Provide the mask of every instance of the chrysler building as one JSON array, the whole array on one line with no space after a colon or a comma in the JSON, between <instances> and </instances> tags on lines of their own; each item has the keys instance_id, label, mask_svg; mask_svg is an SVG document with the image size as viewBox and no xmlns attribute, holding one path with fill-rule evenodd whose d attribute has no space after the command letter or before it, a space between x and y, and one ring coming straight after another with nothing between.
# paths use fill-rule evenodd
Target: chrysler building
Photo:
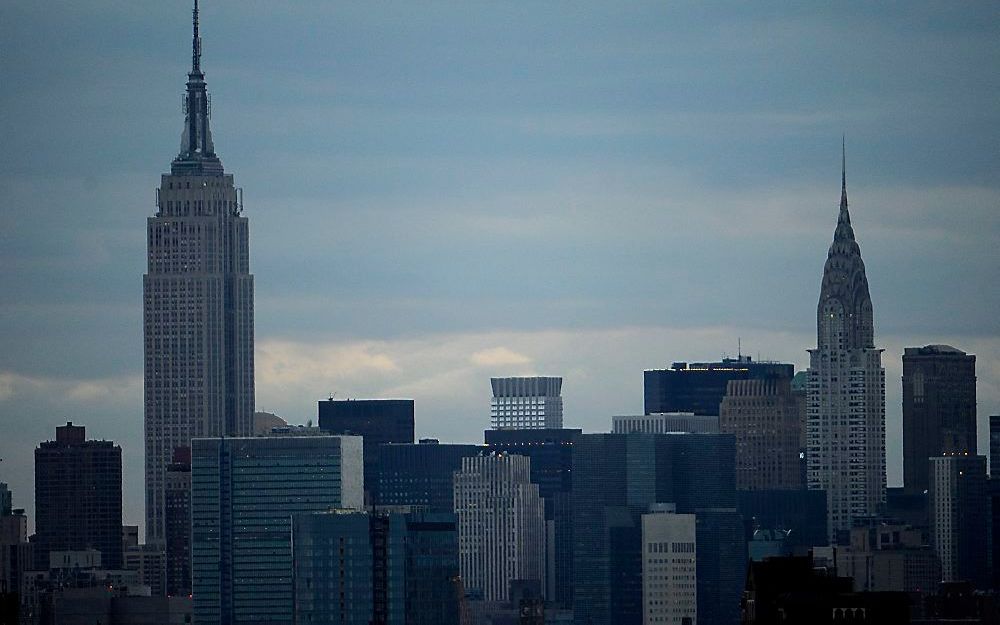
<instances>
[{"instance_id":1,"label":"chrysler building","mask_svg":"<svg viewBox=\"0 0 1000 625\"><path fill-rule=\"evenodd\" d=\"M842 166L842 192L838 222L825 265L817 311L817 348L810 350L807 397L807 466L808 488L826 490L828 506L828 531L832 542L836 541L838 533L851 528L853 519L876 514L885 500L886 484L885 446L885 375L881 363L882 350L875 347L873 309L864 265L851 223L846 192L846 162Z\"/></svg>"},{"instance_id":2,"label":"chrysler building","mask_svg":"<svg viewBox=\"0 0 1000 625\"><path fill-rule=\"evenodd\" d=\"M172 160L170 173L162 175L156 198L156 214L147 219L147 271L143 278L144 304L144 372L146 539L150 544L164 539L164 474L176 447L187 447L194 437L241 436L251 435L254 400L253 276L249 273L248 220L242 214L242 196L216 154L209 129L210 101L201 67L198 3L194 0L192 62L183 99L185 119L179 154Z\"/></svg>"}]
</instances>

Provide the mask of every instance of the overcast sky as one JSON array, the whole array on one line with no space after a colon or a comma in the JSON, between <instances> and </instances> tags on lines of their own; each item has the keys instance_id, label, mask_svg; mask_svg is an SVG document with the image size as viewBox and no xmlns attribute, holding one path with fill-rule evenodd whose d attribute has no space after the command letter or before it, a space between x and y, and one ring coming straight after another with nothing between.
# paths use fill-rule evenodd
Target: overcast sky
<instances>
[{"instance_id":1,"label":"overcast sky","mask_svg":"<svg viewBox=\"0 0 1000 625\"><path fill-rule=\"evenodd\" d=\"M642 369L734 355L740 337L746 354L807 365L822 270L839 203L841 134L847 135L849 197L874 301L877 345L885 348L889 484L901 483L900 360L903 347L946 342L977 355L981 450L987 415L1000 412L1000 253L1000 6L996 3L846 3L750 4L563 2L261 2L205 0L202 11L203 65L212 97L214 140L225 167L244 190L256 291L257 406L297 423L316 418L315 402L325 396L415 398L418 436L479 443L489 420L490 375L562 374L566 426L607 431L612 414L642 413ZM141 279L145 266L145 228L159 180L180 147L182 90L190 62L190 5L182 2L89 1L3 2L0 15L0 478L12 484L16 506L32 507L33 448L66 419L87 425L90 437L115 439L124 449L126 523L143 523Z\"/></svg>"}]
</instances>

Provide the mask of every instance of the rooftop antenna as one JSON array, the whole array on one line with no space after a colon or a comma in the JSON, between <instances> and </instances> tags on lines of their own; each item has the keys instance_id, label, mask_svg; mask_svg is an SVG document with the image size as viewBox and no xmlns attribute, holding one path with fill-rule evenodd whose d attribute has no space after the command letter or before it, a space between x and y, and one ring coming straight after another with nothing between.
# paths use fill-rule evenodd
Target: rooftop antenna
<instances>
[{"instance_id":1,"label":"rooftop antenna","mask_svg":"<svg viewBox=\"0 0 1000 625\"><path fill-rule=\"evenodd\" d=\"M329 394L328 400L331 401L333 401L334 400L336 396L336 392L335 391L331 391Z\"/></svg>"},{"instance_id":2,"label":"rooftop antenna","mask_svg":"<svg viewBox=\"0 0 1000 625\"><path fill-rule=\"evenodd\" d=\"M738 337L738 356L737 361L741 360L742 356L741 347L741 337Z\"/></svg>"}]
</instances>

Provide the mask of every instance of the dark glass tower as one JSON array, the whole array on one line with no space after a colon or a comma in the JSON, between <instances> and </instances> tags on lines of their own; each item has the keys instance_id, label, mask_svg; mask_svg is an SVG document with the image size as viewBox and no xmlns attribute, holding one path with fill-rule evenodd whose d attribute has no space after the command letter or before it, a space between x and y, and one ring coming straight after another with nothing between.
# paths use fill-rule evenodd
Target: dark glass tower
<instances>
[{"instance_id":1,"label":"dark glass tower","mask_svg":"<svg viewBox=\"0 0 1000 625\"><path fill-rule=\"evenodd\" d=\"M929 458L947 454L977 455L977 429L975 357L948 345L929 345L917 348L905 348L902 360L903 366L902 389L904 487L909 494L920 494L928 489Z\"/></svg>"},{"instance_id":2,"label":"dark glass tower","mask_svg":"<svg viewBox=\"0 0 1000 625\"><path fill-rule=\"evenodd\" d=\"M189 447L192 437L251 436L254 407L254 357L253 278L249 271L248 224L232 174L226 174L214 148L209 127L210 101L200 63L201 51L197 0L193 13L192 65L184 98L185 120L180 151L157 190L156 213L147 220L147 271L143 278L144 300L144 373L145 451L147 544L164 540L166 470L177 447Z\"/></svg>"},{"instance_id":3,"label":"dark glass tower","mask_svg":"<svg viewBox=\"0 0 1000 625\"><path fill-rule=\"evenodd\" d=\"M122 512L122 471L121 448L110 441L86 440L86 428L69 423L56 428L56 440L41 443L35 451L35 489L36 523L34 542L36 569L49 570L49 551L95 549L101 551L101 564L104 569L123 569Z\"/></svg>"},{"instance_id":4,"label":"dark glass tower","mask_svg":"<svg viewBox=\"0 0 1000 625\"><path fill-rule=\"evenodd\" d=\"M794 374L794 366L790 364L755 362L748 356L741 356L735 359L728 358L718 362L697 363L675 362L670 369L648 370L644 372L644 401L646 414L674 412L692 412L698 415L718 415L721 401L726 394L728 383L733 380L754 380L791 379Z\"/></svg>"}]
</instances>

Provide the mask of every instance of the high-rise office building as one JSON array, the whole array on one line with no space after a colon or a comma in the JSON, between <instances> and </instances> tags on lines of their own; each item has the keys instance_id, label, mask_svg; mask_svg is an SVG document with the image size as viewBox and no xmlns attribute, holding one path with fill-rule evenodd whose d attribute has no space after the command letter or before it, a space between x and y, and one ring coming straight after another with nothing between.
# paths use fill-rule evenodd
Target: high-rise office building
<instances>
[{"instance_id":1,"label":"high-rise office building","mask_svg":"<svg viewBox=\"0 0 1000 625\"><path fill-rule=\"evenodd\" d=\"M454 509L454 473L461 468L462 459L483 453L485 448L479 445L463 444L441 444L435 439L421 439L418 444L388 443L379 446L378 483L377 491L379 496L375 503L380 506L406 506L430 512L452 513Z\"/></svg>"},{"instance_id":2,"label":"high-rise office building","mask_svg":"<svg viewBox=\"0 0 1000 625\"><path fill-rule=\"evenodd\" d=\"M144 302L144 374L146 523L147 543L162 541L164 533L165 495L165 474L175 448L189 446L193 437L251 436L254 399L253 277L249 272L248 222L232 174L226 174L214 148L209 127L210 101L200 64L201 44L198 29L198 7L195 1L192 61L184 98L185 122L179 155L172 161L170 174L163 174L157 193L155 215L147 219L147 271L143 278Z\"/></svg>"},{"instance_id":3,"label":"high-rise office building","mask_svg":"<svg viewBox=\"0 0 1000 625\"><path fill-rule=\"evenodd\" d=\"M561 429L563 422L563 403L561 395L562 377L505 377L503 378L491 378L493 396L491 400L491 428L496 429Z\"/></svg>"},{"instance_id":4,"label":"high-rise office building","mask_svg":"<svg viewBox=\"0 0 1000 625\"><path fill-rule=\"evenodd\" d=\"M530 457L530 478L532 483L538 484L539 492L545 503L546 533L546 596L551 604L570 609L572 602L572 458L575 439L583 433L581 429L525 429L521 430L485 430L486 445L494 451Z\"/></svg>"},{"instance_id":5,"label":"high-rise office building","mask_svg":"<svg viewBox=\"0 0 1000 625\"><path fill-rule=\"evenodd\" d=\"M545 512L538 485L530 482L530 459L524 456L497 453L462 459L462 469L455 474L455 512L458 522L460 572L466 589L489 602L508 601L511 580L533 580L543 588L545 583Z\"/></svg>"},{"instance_id":6,"label":"high-rise office building","mask_svg":"<svg viewBox=\"0 0 1000 625\"><path fill-rule=\"evenodd\" d=\"M733 434L736 440L736 487L741 490L797 489L802 486L800 471L800 422L799 407L791 390L791 380L788 378L730 380L720 407L719 426L721 432Z\"/></svg>"},{"instance_id":7,"label":"high-rise office building","mask_svg":"<svg viewBox=\"0 0 1000 625\"><path fill-rule=\"evenodd\" d=\"M49 551L80 551L91 549L100 551L102 564L107 569L123 569L122 514L122 449L111 441L86 439L86 428L69 422L56 428L56 440L41 443L35 451L35 534L34 543L36 566L39 570L49 570Z\"/></svg>"},{"instance_id":8,"label":"high-rise office building","mask_svg":"<svg viewBox=\"0 0 1000 625\"><path fill-rule=\"evenodd\" d=\"M695 514L676 514L673 510L654 510L642 516L642 539L643 625L693 625L697 623L696 563L697 555L696 524Z\"/></svg>"},{"instance_id":9,"label":"high-rise office building","mask_svg":"<svg viewBox=\"0 0 1000 625\"><path fill-rule=\"evenodd\" d=\"M886 481L885 446L885 377L881 362L882 350L875 347L873 309L864 265L849 215L845 167L842 171L842 192L838 222L825 265L817 311L817 347L811 350L807 394L807 471L809 488L826 491L828 500L829 530L832 543L849 531L855 518L874 515L885 501Z\"/></svg>"},{"instance_id":10,"label":"high-rise office building","mask_svg":"<svg viewBox=\"0 0 1000 625\"><path fill-rule=\"evenodd\" d=\"M989 550L984 547L988 544L991 518L986 476L986 458L982 456L962 455L938 456L930 459L929 508L932 544L941 563L942 581L970 581L977 589L988 589L990 584L988 564Z\"/></svg>"},{"instance_id":11,"label":"high-rise office building","mask_svg":"<svg viewBox=\"0 0 1000 625\"><path fill-rule=\"evenodd\" d=\"M454 515L441 513L375 513L341 509L322 512L295 515L293 519L293 551L295 618L296 624L335 623L366 625L377 623L408 625L459 625L459 596L456 591L459 572L457 532Z\"/></svg>"},{"instance_id":12,"label":"high-rise office building","mask_svg":"<svg viewBox=\"0 0 1000 625\"><path fill-rule=\"evenodd\" d=\"M631 433L635 432L656 433L719 433L719 417L715 415L696 415L691 412L682 412L678 413L658 413L643 415L612 416L612 433Z\"/></svg>"},{"instance_id":13,"label":"high-rise office building","mask_svg":"<svg viewBox=\"0 0 1000 625\"><path fill-rule=\"evenodd\" d=\"M320 429L330 434L362 436L364 443L365 490L367 504L379 502L378 489L379 446L388 443L401 443L406 444L414 442L414 401L407 399L349 399L339 400L331 398L318 402L318 421Z\"/></svg>"},{"instance_id":14,"label":"high-rise office building","mask_svg":"<svg viewBox=\"0 0 1000 625\"><path fill-rule=\"evenodd\" d=\"M332 508L363 508L362 440L352 436L274 436L257 438L209 438L192 440L191 500L192 516L192 575L194 620L199 624L291 623L293 618L291 516L298 513L323 511Z\"/></svg>"},{"instance_id":15,"label":"high-rise office building","mask_svg":"<svg viewBox=\"0 0 1000 625\"><path fill-rule=\"evenodd\" d=\"M165 513L164 518L165 530L164 534L166 579L166 594L170 596L187 596L191 594L191 452L190 447L175 448L171 464L167 468L165 478Z\"/></svg>"},{"instance_id":16,"label":"high-rise office building","mask_svg":"<svg viewBox=\"0 0 1000 625\"><path fill-rule=\"evenodd\" d=\"M698 415L718 415L721 402L730 380L791 378L794 372L793 364L765 362L754 362L751 357L741 355L736 358L725 358L718 362L689 363L685 362L674 362L670 369L645 370L644 375L645 414L683 412L692 412Z\"/></svg>"},{"instance_id":17,"label":"high-rise office building","mask_svg":"<svg viewBox=\"0 0 1000 625\"><path fill-rule=\"evenodd\" d=\"M916 348L905 348L903 357L902 393L904 487L907 493L918 494L927 490L929 471L928 459L946 454L977 454L976 392L975 357L948 345L929 345Z\"/></svg>"}]
</instances>

